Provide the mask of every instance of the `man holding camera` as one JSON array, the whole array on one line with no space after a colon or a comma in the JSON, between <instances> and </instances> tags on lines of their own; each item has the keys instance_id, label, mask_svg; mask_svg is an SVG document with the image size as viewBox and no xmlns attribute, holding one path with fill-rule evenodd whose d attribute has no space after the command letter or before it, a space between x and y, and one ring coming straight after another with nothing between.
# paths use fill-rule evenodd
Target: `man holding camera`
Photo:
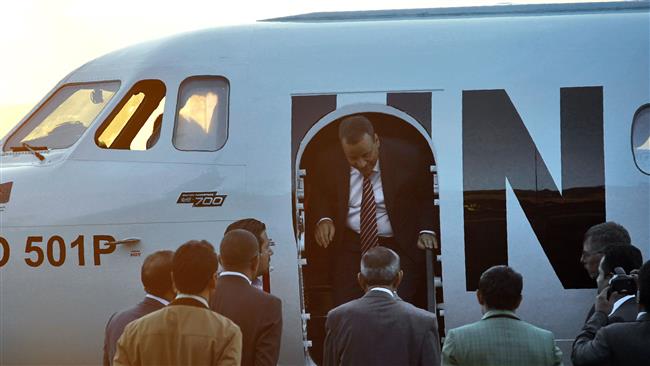
<instances>
[{"instance_id":1,"label":"man holding camera","mask_svg":"<svg viewBox=\"0 0 650 366\"><path fill-rule=\"evenodd\" d=\"M636 299L635 295L637 290L635 281L629 274L639 269L643 263L642 259L642 255L639 249L632 245L625 245L620 244L607 247L602 251L602 258L599 264L597 282L599 297L603 295L607 301L613 303L608 313L608 324L618 322L635 321L638 312ZM598 299L595 306L597 307Z\"/></svg>"},{"instance_id":2,"label":"man holding camera","mask_svg":"<svg viewBox=\"0 0 650 366\"><path fill-rule=\"evenodd\" d=\"M607 299L607 288L599 293L596 303L596 311L576 339L573 346L572 360L575 366L608 364L612 365L624 365L628 366L641 365L647 366L650 359L650 318L646 312L650 307L650 260L641 267L638 276L638 289L639 311L636 321L612 324L605 326L607 322L607 314L612 307L613 296Z\"/></svg>"}]
</instances>

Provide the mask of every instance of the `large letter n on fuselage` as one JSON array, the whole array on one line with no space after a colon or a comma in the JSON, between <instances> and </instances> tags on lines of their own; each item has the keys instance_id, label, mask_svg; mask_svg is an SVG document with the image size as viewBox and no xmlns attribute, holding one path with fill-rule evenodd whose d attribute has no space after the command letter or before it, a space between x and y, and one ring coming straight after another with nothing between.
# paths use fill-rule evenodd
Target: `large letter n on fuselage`
<instances>
[{"instance_id":1,"label":"large letter n on fuselage","mask_svg":"<svg viewBox=\"0 0 650 366\"><path fill-rule=\"evenodd\" d=\"M510 184L537 238L564 288L584 288L593 286L580 262L583 234L590 226L605 221L605 195L603 129L603 98L602 87L578 87L560 89L561 124L562 191L560 192L528 131L507 94L504 90L463 91L463 166L466 281L467 291L476 290L481 272L495 264L508 264L508 245L518 245L507 241L506 216L506 178Z\"/></svg>"}]
</instances>

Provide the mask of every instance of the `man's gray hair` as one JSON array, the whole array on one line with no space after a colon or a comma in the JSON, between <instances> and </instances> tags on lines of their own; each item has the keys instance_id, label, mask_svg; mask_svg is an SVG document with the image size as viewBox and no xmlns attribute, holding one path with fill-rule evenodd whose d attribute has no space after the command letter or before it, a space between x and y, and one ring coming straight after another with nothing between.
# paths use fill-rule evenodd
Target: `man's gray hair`
<instances>
[{"instance_id":1,"label":"man's gray hair","mask_svg":"<svg viewBox=\"0 0 650 366\"><path fill-rule=\"evenodd\" d=\"M621 225L615 222L610 221L591 226L584 235L585 240L589 238L593 247L592 251L602 251L607 247L614 244L622 244L627 245L631 244L631 239L627 230Z\"/></svg>"},{"instance_id":2,"label":"man's gray hair","mask_svg":"<svg viewBox=\"0 0 650 366\"><path fill-rule=\"evenodd\" d=\"M360 267L361 275L365 278L366 282L369 286L384 286L391 285L397 276L400 270L400 258L394 251L385 247L379 246L367 251L362 257Z\"/></svg>"}]
</instances>

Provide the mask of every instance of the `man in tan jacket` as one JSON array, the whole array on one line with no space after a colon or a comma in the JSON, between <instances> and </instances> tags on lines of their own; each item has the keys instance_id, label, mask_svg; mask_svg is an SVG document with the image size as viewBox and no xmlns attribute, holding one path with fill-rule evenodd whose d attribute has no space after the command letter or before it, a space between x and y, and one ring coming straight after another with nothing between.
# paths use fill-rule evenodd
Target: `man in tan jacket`
<instances>
[{"instance_id":1,"label":"man in tan jacket","mask_svg":"<svg viewBox=\"0 0 650 366\"><path fill-rule=\"evenodd\" d=\"M215 277L218 267L217 256L212 245L206 241L190 241L179 247L173 257L172 279L178 294L175 300L166 307L141 318L129 324L118 341L114 365L241 365L242 335L238 326L228 319L210 310L208 304L210 291L215 288Z\"/></svg>"}]
</instances>

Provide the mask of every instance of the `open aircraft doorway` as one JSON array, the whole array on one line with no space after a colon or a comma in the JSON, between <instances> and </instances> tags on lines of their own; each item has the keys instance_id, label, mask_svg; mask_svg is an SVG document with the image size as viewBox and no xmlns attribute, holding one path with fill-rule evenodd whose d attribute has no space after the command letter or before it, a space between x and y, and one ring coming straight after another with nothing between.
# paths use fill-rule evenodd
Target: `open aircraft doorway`
<instances>
[{"instance_id":1,"label":"open aircraft doorway","mask_svg":"<svg viewBox=\"0 0 650 366\"><path fill-rule=\"evenodd\" d=\"M338 127L343 116L325 125L315 124L313 128L321 128L307 135L300 144L302 153L298 152L296 158L298 162L296 173L295 205L296 229L300 245L299 251L301 256L302 303L304 315L305 348L311 358L318 364L322 363L325 334L325 322L328 311L333 308L330 262L333 251L319 246L314 237L315 224L319 218L310 215L310 201L314 192L313 187L317 177L329 173L321 171L317 163L319 154L339 144ZM437 201L437 180L434 155L428 141L429 137L409 123L399 117L384 113L371 112L362 114L371 120L376 132L380 137L394 139L406 142L427 157L427 161L432 168L430 173L434 175L434 193ZM432 267L436 276L428 279L435 288L435 303L431 309L438 307L437 313L441 336L444 335L444 324L442 308L443 298L440 273L441 275L440 248L433 253ZM423 305L427 304L427 292L419 294ZM440 233L439 220L435 222L436 232ZM438 207L436 203L436 217L439 217ZM342 151L340 156L331 158L344 158Z\"/></svg>"}]
</instances>

